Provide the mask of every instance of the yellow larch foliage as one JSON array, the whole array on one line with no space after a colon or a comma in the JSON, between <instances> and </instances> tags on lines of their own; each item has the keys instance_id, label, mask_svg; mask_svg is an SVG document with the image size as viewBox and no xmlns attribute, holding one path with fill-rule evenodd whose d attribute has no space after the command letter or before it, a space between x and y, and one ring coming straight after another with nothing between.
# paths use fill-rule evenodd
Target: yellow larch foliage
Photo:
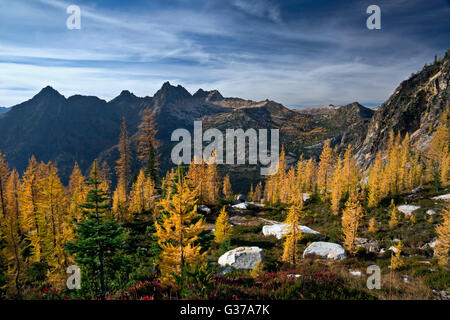
<instances>
[{"instance_id":1,"label":"yellow larch foliage","mask_svg":"<svg viewBox=\"0 0 450 320\"><path fill-rule=\"evenodd\" d=\"M67 263L66 256L63 245L66 241L70 241L73 235L70 217L67 213L68 209L68 200L65 189L58 176L58 170L50 161L44 168L42 181L41 198L38 208L39 218L41 226L40 230L43 238L42 255L53 269L51 275L56 277L59 281L64 275L64 267Z\"/></svg>"},{"instance_id":2,"label":"yellow larch foliage","mask_svg":"<svg viewBox=\"0 0 450 320\"><path fill-rule=\"evenodd\" d=\"M9 279L8 283L6 287L8 296L13 297L20 298L22 294L22 289L25 276L25 268L26 264L23 257L23 252L25 248L20 226L20 213L18 199L18 195L20 183L19 176L16 170L13 169L6 184L6 215L4 219L0 219L1 223L0 225L3 236L4 245L2 251L8 262L7 275Z\"/></svg>"},{"instance_id":3,"label":"yellow larch foliage","mask_svg":"<svg viewBox=\"0 0 450 320\"><path fill-rule=\"evenodd\" d=\"M285 221L286 226L283 228L286 232L284 235L285 239L284 243L282 261L295 265L300 261L300 257L298 241L302 238L302 233L300 227L300 222L301 208L295 205L289 206L289 208L286 220Z\"/></svg>"},{"instance_id":4,"label":"yellow larch foliage","mask_svg":"<svg viewBox=\"0 0 450 320\"><path fill-rule=\"evenodd\" d=\"M284 147L282 146L279 158L278 170L275 174L268 176L265 186L264 194L265 201L271 203L283 202L287 202L289 198L289 195L287 195L286 184L286 179L287 175L286 171L287 165L286 163Z\"/></svg>"},{"instance_id":5,"label":"yellow larch foliage","mask_svg":"<svg viewBox=\"0 0 450 320\"><path fill-rule=\"evenodd\" d=\"M197 190L191 189L183 178L180 176L175 184L176 192L163 199L160 204L162 208L161 221L156 223L156 234L161 250L159 268L161 272L161 281L164 286L169 286L175 283L173 273L180 274L182 269L186 264L195 265L201 262L204 258L204 254L200 253L201 247L196 242L200 233L204 230L205 226L203 218L199 219L196 202Z\"/></svg>"},{"instance_id":6,"label":"yellow larch foliage","mask_svg":"<svg viewBox=\"0 0 450 320\"><path fill-rule=\"evenodd\" d=\"M88 191L87 187L86 189L85 179L76 161L74 168L70 177L68 188L70 200L70 212L71 216L78 220L82 217L79 208L79 206L85 202Z\"/></svg>"},{"instance_id":7,"label":"yellow larch foliage","mask_svg":"<svg viewBox=\"0 0 450 320\"><path fill-rule=\"evenodd\" d=\"M389 225L391 229L395 228L398 225L400 217L400 214L395 204L393 199L391 199L390 210L391 214L390 215Z\"/></svg>"},{"instance_id":8,"label":"yellow larch foliage","mask_svg":"<svg viewBox=\"0 0 450 320\"><path fill-rule=\"evenodd\" d=\"M156 128L156 122L153 116L153 112L149 109L145 109L142 114L142 118L141 123L139 126L138 141L138 158L142 163L146 169L145 170L146 176L150 175L153 181L156 179L156 170L159 164L158 155L156 151L159 144L159 141L155 138L158 131Z\"/></svg>"},{"instance_id":9,"label":"yellow larch foliage","mask_svg":"<svg viewBox=\"0 0 450 320\"><path fill-rule=\"evenodd\" d=\"M409 172L411 168L411 164L410 145L410 138L408 132L404 138L401 144L400 149L400 156L399 177L400 181L399 182L399 191L410 190L411 186L409 178Z\"/></svg>"},{"instance_id":10,"label":"yellow larch foliage","mask_svg":"<svg viewBox=\"0 0 450 320\"><path fill-rule=\"evenodd\" d=\"M186 178L191 186L195 187L198 191L198 204L207 204L208 199L209 195L207 173L207 165L205 160L203 157L200 164L196 162L200 162L198 158L194 154L194 159L189 166L188 172L187 173Z\"/></svg>"},{"instance_id":11,"label":"yellow larch foliage","mask_svg":"<svg viewBox=\"0 0 450 320\"><path fill-rule=\"evenodd\" d=\"M6 217L6 186L9 175L9 172L8 165L2 152L0 150L0 212L1 216Z\"/></svg>"},{"instance_id":12,"label":"yellow larch foliage","mask_svg":"<svg viewBox=\"0 0 450 320\"><path fill-rule=\"evenodd\" d=\"M36 262L40 262L42 248L41 243L41 230L39 221L38 206L41 200L41 169L33 155L29 161L28 166L22 177L22 182L20 186L19 197L19 204L22 214L22 229L31 244L33 260Z\"/></svg>"},{"instance_id":13,"label":"yellow larch foliage","mask_svg":"<svg viewBox=\"0 0 450 320\"><path fill-rule=\"evenodd\" d=\"M432 137L427 155L428 155L427 167L428 177L429 180L435 180L439 179L440 183L444 186L449 185L449 164L450 166L449 157L450 133L450 108L447 108L441 117L437 128Z\"/></svg>"},{"instance_id":14,"label":"yellow larch foliage","mask_svg":"<svg viewBox=\"0 0 450 320\"><path fill-rule=\"evenodd\" d=\"M232 233L232 227L228 220L229 216L227 212L225 207L223 207L216 221L215 225L214 240L217 244L221 244L222 243L226 240L230 240Z\"/></svg>"},{"instance_id":15,"label":"yellow larch foliage","mask_svg":"<svg viewBox=\"0 0 450 320\"><path fill-rule=\"evenodd\" d=\"M402 241L400 241L393 247L396 248L392 251L391 260L391 270L395 270L401 268L404 264L404 262L401 256L402 248L403 250L403 245Z\"/></svg>"},{"instance_id":16,"label":"yellow larch foliage","mask_svg":"<svg viewBox=\"0 0 450 320\"><path fill-rule=\"evenodd\" d=\"M378 229L377 230L376 222L375 218L371 218L369 222L369 225L368 232L372 233L376 233Z\"/></svg>"},{"instance_id":17,"label":"yellow larch foliage","mask_svg":"<svg viewBox=\"0 0 450 320\"><path fill-rule=\"evenodd\" d=\"M342 222L342 229L344 236L344 247L352 254L356 253L357 249L355 245L356 240L361 219L363 215L363 209L359 197L359 193L355 191L350 196L343 211Z\"/></svg>"},{"instance_id":18,"label":"yellow larch foliage","mask_svg":"<svg viewBox=\"0 0 450 320\"><path fill-rule=\"evenodd\" d=\"M438 237L437 244L434 249L435 255L438 259L440 265L445 267L449 267L450 243L450 207L447 207L442 210L442 214L443 220L442 224L436 226L436 233Z\"/></svg>"},{"instance_id":19,"label":"yellow larch foliage","mask_svg":"<svg viewBox=\"0 0 450 320\"><path fill-rule=\"evenodd\" d=\"M345 177L343 174L342 161L343 160L339 157L337 162L332 181L331 185L332 189L331 200L331 206L332 212L334 215L338 215L340 210L340 203L344 189L343 190Z\"/></svg>"},{"instance_id":20,"label":"yellow larch foliage","mask_svg":"<svg viewBox=\"0 0 450 320\"><path fill-rule=\"evenodd\" d=\"M229 199L233 196L233 192L231 184L229 175L227 174L224 179L223 182L223 187L222 192L225 198Z\"/></svg>"},{"instance_id":21,"label":"yellow larch foliage","mask_svg":"<svg viewBox=\"0 0 450 320\"><path fill-rule=\"evenodd\" d=\"M383 196L382 183L383 178L382 174L383 170L383 166L382 153L378 152L375 159L373 166L370 170L368 182L368 187L369 191L368 198L368 207L371 208L377 207L379 203Z\"/></svg>"},{"instance_id":22,"label":"yellow larch foliage","mask_svg":"<svg viewBox=\"0 0 450 320\"><path fill-rule=\"evenodd\" d=\"M315 182L314 178L316 175L316 166L314 160L310 158L307 163L305 167L305 168L302 181L303 183L303 191L306 192L314 192L315 190Z\"/></svg>"},{"instance_id":23,"label":"yellow larch foliage","mask_svg":"<svg viewBox=\"0 0 450 320\"><path fill-rule=\"evenodd\" d=\"M142 214L140 213L151 211L154 206L154 202L156 194L156 190L153 181L150 176L146 177L143 169L141 169L138 176L136 181L133 185L131 189L130 196L130 204L129 209L130 213L135 214Z\"/></svg>"},{"instance_id":24,"label":"yellow larch foliage","mask_svg":"<svg viewBox=\"0 0 450 320\"><path fill-rule=\"evenodd\" d=\"M213 150L211 155L207 161L206 176L205 178L206 182L206 202L211 205L217 203L219 199L220 183L220 178L217 170L216 157L215 150Z\"/></svg>"},{"instance_id":25,"label":"yellow larch foliage","mask_svg":"<svg viewBox=\"0 0 450 320\"><path fill-rule=\"evenodd\" d=\"M330 141L329 139L325 141L321 155L319 165L317 179L318 187L321 194L324 199L328 197L328 192L330 187L331 181L331 172L333 161L333 152L330 146Z\"/></svg>"},{"instance_id":26,"label":"yellow larch foliage","mask_svg":"<svg viewBox=\"0 0 450 320\"><path fill-rule=\"evenodd\" d=\"M120 131L120 135L118 147L119 152L120 156L117 161L116 172L118 178L117 182L117 186L113 196L113 210L116 214L119 220L127 216L128 200L128 188L130 183L131 169L131 154L130 143L125 119L123 116Z\"/></svg>"},{"instance_id":27,"label":"yellow larch foliage","mask_svg":"<svg viewBox=\"0 0 450 320\"><path fill-rule=\"evenodd\" d=\"M263 190L262 183L263 182L259 181L255 188L254 195L254 201L259 202L261 201L262 197Z\"/></svg>"},{"instance_id":28,"label":"yellow larch foliage","mask_svg":"<svg viewBox=\"0 0 450 320\"><path fill-rule=\"evenodd\" d=\"M349 145L346 150L344 156L342 172L342 189L344 193L348 195L355 190L359 180L360 180L360 170L358 166L352 153L352 147L353 146Z\"/></svg>"}]
</instances>

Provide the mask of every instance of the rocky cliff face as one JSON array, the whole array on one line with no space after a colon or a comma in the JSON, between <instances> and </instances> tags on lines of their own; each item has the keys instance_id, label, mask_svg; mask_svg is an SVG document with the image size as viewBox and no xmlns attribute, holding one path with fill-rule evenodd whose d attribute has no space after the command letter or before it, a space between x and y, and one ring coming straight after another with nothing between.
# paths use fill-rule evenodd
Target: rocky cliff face
<instances>
[{"instance_id":1,"label":"rocky cliff face","mask_svg":"<svg viewBox=\"0 0 450 320\"><path fill-rule=\"evenodd\" d=\"M436 127L440 117L445 109L450 106L450 52L449 50L443 59L436 60L432 65L426 66L418 73L413 75L407 80L401 83L394 93L375 113L368 125L367 133L360 143L356 145L356 155L357 161L366 169L374 159L378 150L384 150L386 146L390 131L400 132L403 135L409 132L411 138L412 144L417 150L426 151L433 131Z\"/></svg>"}]
</instances>

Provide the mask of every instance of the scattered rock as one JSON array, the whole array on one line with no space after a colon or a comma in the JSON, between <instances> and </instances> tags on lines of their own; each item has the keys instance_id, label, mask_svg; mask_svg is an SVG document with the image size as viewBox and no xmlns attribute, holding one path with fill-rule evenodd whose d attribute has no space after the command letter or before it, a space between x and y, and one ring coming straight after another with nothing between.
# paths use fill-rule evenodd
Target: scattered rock
<instances>
[{"instance_id":1,"label":"scattered rock","mask_svg":"<svg viewBox=\"0 0 450 320\"><path fill-rule=\"evenodd\" d=\"M198 207L198 211L204 214L208 214L207 215L211 214L211 209L208 207L204 205L199 205Z\"/></svg>"},{"instance_id":2,"label":"scattered rock","mask_svg":"<svg viewBox=\"0 0 450 320\"><path fill-rule=\"evenodd\" d=\"M218 275L224 275L233 271L233 268L229 267L227 267L221 270L221 271L216 274Z\"/></svg>"},{"instance_id":3,"label":"scattered rock","mask_svg":"<svg viewBox=\"0 0 450 320\"><path fill-rule=\"evenodd\" d=\"M303 202L304 201L306 201L310 199L310 194L306 193L302 193Z\"/></svg>"},{"instance_id":4,"label":"scattered rock","mask_svg":"<svg viewBox=\"0 0 450 320\"><path fill-rule=\"evenodd\" d=\"M393 251L395 253L399 252L398 251L398 249L396 247L392 246L388 248L388 250Z\"/></svg>"},{"instance_id":5,"label":"scattered rock","mask_svg":"<svg viewBox=\"0 0 450 320\"><path fill-rule=\"evenodd\" d=\"M258 247L240 247L229 251L224 254L218 259L218 263L222 266L229 266L234 269L254 269L257 263L263 260L263 250Z\"/></svg>"},{"instance_id":6,"label":"scattered rock","mask_svg":"<svg viewBox=\"0 0 450 320\"><path fill-rule=\"evenodd\" d=\"M283 235L287 233L287 232L286 228L287 224L273 224L275 225L271 225L263 226L262 231L265 236L275 235L277 239L281 239ZM320 233L306 226L299 226L299 230L300 229L302 233L309 234L320 234Z\"/></svg>"},{"instance_id":7,"label":"scattered rock","mask_svg":"<svg viewBox=\"0 0 450 320\"><path fill-rule=\"evenodd\" d=\"M361 271L357 270L349 270L349 273L354 276L361 277L362 273L361 275Z\"/></svg>"},{"instance_id":8,"label":"scattered rock","mask_svg":"<svg viewBox=\"0 0 450 320\"><path fill-rule=\"evenodd\" d=\"M357 247L361 247L365 248L368 252L375 252L375 253L380 251L380 247L376 240L369 240L365 238L357 238L355 244Z\"/></svg>"},{"instance_id":9,"label":"scattered rock","mask_svg":"<svg viewBox=\"0 0 450 320\"><path fill-rule=\"evenodd\" d=\"M288 273L287 278L296 279L302 276L299 274L289 274Z\"/></svg>"},{"instance_id":10,"label":"scattered rock","mask_svg":"<svg viewBox=\"0 0 450 320\"><path fill-rule=\"evenodd\" d=\"M406 283L408 283L412 281L412 280L408 275L404 275L403 277L403 281Z\"/></svg>"},{"instance_id":11,"label":"scattered rock","mask_svg":"<svg viewBox=\"0 0 450 320\"><path fill-rule=\"evenodd\" d=\"M445 290L440 291L436 290L432 290L433 294L434 294L439 297L440 300L450 300L450 292L449 292Z\"/></svg>"},{"instance_id":12,"label":"scattered rock","mask_svg":"<svg viewBox=\"0 0 450 320\"><path fill-rule=\"evenodd\" d=\"M247 201L247 197L245 195L241 194L240 194L236 196L236 200L240 201L241 202L245 202Z\"/></svg>"},{"instance_id":13,"label":"scattered rock","mask_svg":"<svg viewBox=\"0 0 450 320\"><path fill-rule=\"evenodd\" d=\"M438 196L431 198L434 200L438 200L450 202L450 194L445 194L443 195Z\"/></svg>"},{"instance_id":14,"label":"scattered rock","mask_svg":"<svg viewBox=\"0 0 450 320\"><path fill-rule=\"evenodd\" d=\"M250 205L254 205L254 203L253 202L249 202L245 201L247 202L242 202L238 204L232 205L233 208L243 210L247 210L249 204Z\"/></svg>"},{"instance_id":15,"label":"scattered rock","mask_svg":"<svg viewBox=\"0 0 450 320\"><path fill-rule=\"evenodd\" d=\"M414 194L424 190L425 189L421 186L420 186L416 188L411 191L413 194L414 192Z\"/></svg>"},{"instance_id":16,"label":"scattered rock","mask_svg":"<svg viewBox=\"0 0 450 320\"><path fill-rule=\"evenodd\" d=\"M397 209L401 212L407 215L412 215L413 211L414 211L421 208L420 207L412 205L399 205Z\"/></svg>"},{"instance_id":17,"label":"scattered rock","mask_svg":"<svg viewBox=\"0 0 450 320\"><path fill-rule=\"evenodd\" d=\"M318 241L320 242L314 242L306 248L303 254L303 258L310 257L314 257L327 259L334 260L342 260L347 258L344 248L340 245L335 243L328 242L324 242Z\"/></svg>"},{"instance_id":18,"label":"scattered rock","mask_svg":"<svg viewBox=\"0 0 450 320\"><path fill-rule=\"evenodd\" d=\"M432 209L428 209L426 212L426 214L431 215L429 216L436 214L436 212Z\"/></svg>"}]
</instances>

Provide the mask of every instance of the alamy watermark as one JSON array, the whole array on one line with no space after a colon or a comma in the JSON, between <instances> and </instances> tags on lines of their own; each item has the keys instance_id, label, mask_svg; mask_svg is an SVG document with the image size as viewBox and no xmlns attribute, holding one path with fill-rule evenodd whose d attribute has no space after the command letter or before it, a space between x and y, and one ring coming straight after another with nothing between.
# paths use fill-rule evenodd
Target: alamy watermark
<instances>
[{"instance_id":1,"label":"alamy watermark","mask_svg":"<svg viewBox=\"0 0 450 320\"><path fill-rule=\"evenodd\" d=\"M81 289L81 270L78 266L74 265L70 265L67 269L66 273L70 275L66 281L66 285L69 290L80 289Z\"/></svg>"},{"instance_id":2,"label":"alamy watermark","mask_svg":"<svg viewBox=\"0 0 450 320\"><path fill-rule=\"evenodd\" d=\"M66 25L69 30L75 30L73 29L80 30L81 28L81 10L79 6L75 5L69 5L66 10L67 14L70 14L66 21Z\"/></svg>"},{"instance_id":3,"label":"alamy watermark","mask_svg":"<svg viewBox=\"0 0 450 320\"><path fill-rule=\"evenodd\" d=\"M239 164L246 164L247 152L248 150L248 164L255 165L259 163L262 166L260 170L261 175L269 175L274 174L278 171L279 161L279 129L270 129L270 154L268 151L268 129L248 129L245 131L242 129L226 129L225 136L219 129L211 128L203 132L202 121L194 121L193 140L190 132L186 129L176 129L171 136L171 141L179 141L172 150L171 155L171 159L174 164L188 164L192 163L200 164L204 158L206 163L229 164L227 165ZM203 147L203 142L212 142L204 148ZM210 157L214 150L215 157ZM224 157L224 141L225 143L225 160Z\"/></svg>"}]
</instances>

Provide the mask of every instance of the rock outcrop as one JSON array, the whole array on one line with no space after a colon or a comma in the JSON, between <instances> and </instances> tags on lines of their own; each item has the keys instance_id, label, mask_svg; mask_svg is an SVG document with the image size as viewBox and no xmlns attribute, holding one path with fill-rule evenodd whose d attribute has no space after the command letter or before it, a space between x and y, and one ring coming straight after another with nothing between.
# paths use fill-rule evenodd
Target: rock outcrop
<instances>
[{"instance_id":1,"label":"rock outcrop","mask_svg":"<svg viewBox=\"0 0 450 320\"><path fill-rule=\"evenodd\" d=\"M235 269L254 269L258 262L263 260L263 250L258 247L240 247L229 251L224 254L218 259L218 263L222 266L229 266Z\"/></svg>"},{"instance_id":2,"label":"rock outcrop","mask_svg":"<svg viewBox=\"0 0 450 320\"><path fill-rule=\"evenodd\" d=\"M287 233L287 232L286 228L287 224L273 224L275 225L271 225L263 226L262 231L265 236L275 235L277 239L281 239L283 235ZM302 233L309 234L320 234L319 232L312 229L306 226L299 226L299 230L300 229Z\"/></svg>"},{"instance_id":3,"label":"rock outcrop","mask_svg":"<svg viewBox=\"0 0 450 320\"><path fill-rule=\"evenodd\" d=\"M305 250L303 254L303 258L320 258L330 260L342 260L347 258L344 248L340 245L335 243L327 242L314 242L308 246Z\"/></svg>"}]
</instances>

